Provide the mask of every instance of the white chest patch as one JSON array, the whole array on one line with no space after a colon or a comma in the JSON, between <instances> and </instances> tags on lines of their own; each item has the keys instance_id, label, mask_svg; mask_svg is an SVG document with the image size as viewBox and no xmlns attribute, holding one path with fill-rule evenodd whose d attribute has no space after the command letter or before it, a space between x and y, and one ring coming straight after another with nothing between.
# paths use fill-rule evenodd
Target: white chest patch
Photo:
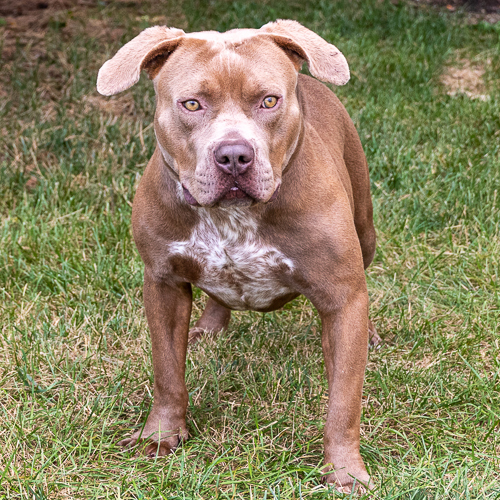
<instances>
[{"instance_id":1,"label":"white chest patch","mask_svg":"<svg viewBox=\"0 0 500 500\"><path fill-rule=\"evenodd\" d=\"M264 309L270 306L274 299L294 292L284 284L280 277L294 269L293 262L277 249L263 242L257 233L257 222L247 210L234 208L225 210L221 209L211 211L199 208L200 221L193 231L189 240L170 244L169 253L189 257L199 263L202 270L199 280L194 284L235 310Z\"/></svg>"}]
</instances>

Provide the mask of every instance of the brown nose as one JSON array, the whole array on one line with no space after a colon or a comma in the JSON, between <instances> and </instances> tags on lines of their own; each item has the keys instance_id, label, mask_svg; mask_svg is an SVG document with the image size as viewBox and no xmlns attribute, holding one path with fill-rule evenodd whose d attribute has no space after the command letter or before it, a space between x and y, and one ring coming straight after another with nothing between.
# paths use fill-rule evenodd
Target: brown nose
<instances>
[{"instance_id":1,"label":"brown nose","mask_svg":"<svg viewBox=\"0 0 500 500\"><path fill-rule=\"evenodd\" d=\"M239 140L230 140L221 142L214 151L215 163L220 170L235 177L244 173L247 171L254 161L254 151L251 145L245 140L237 139Z\"/></svg>"}]
</instances>

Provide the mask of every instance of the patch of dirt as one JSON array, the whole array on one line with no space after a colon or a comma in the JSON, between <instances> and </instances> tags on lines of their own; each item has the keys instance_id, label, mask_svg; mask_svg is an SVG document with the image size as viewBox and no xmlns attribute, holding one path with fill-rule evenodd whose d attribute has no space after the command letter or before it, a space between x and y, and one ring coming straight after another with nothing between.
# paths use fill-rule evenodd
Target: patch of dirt
<instances>
[{"instance_id":1,"label":"patch of dirt","mask_svg":"<svg viewBox=\"0 0 500 500\"><path fill-rule=\"evenodd\" d=\"M98 11L99 4L98 0L0 0L0 37L1 57L5 60L11 60L16 52L17 44L29 48L29 59L33 61L45 57L45 35L48 28L55 28L66 41L82 36L102 40L108 42L117 42L125 31L122 27L113 26L111 22L101 19L89 17L89 11ZM186 24L183 12L174 5L169 7L169 17L162 15L150 16L144 15L136 16L142 12L140 0L113 0L113 4L121 8L132 8L131 14L137 19L160 25L178 25L183 28Z\"/></svg>"},{"instance_id":2,"label":"patch of dirt","mask_svg":"<svg viewBox=\"0 0 500 500\"><path fill-rule=\"evenodd\" d=\"M500 10L496 13L468 13L467 18L469 24L477 24L482 21L483 21L489 24L495 24L500 22Z\"/></svg>"},{"instance_id":3,"label":"patch of dirt","mask_svg":"<svg viewBox=\"0 0 500 500\"><path fill-rule=\"evenodd\" d=\"M0 42L2 46L2 59L11 59L15 53L17 43L23 46L31 46L31 58L35 59L45 56L44 39L46 30L50 24L56 25L60 23L59 16L61 12L69 10L76 11L90 8L96 5L96 1L90 0L0 0L0 17L2 17L2 25L0 31Z\"/></svg>"},{"instance_id":4,"label":"patch of dirt","mask_svg":"<svg viewBox=\"0 0 500 500\"><path fill-rule=\"evenodd\" d=\"M426 4L444 8L451 12L458 10L463 10L471 13L490 14L488 13L500 14L500 0L417 0L417 4Z\"/></svg>"},{"instance_id":5,"label":"patch of dirt","mask_svg":"<svg viewBox=\"0 0 500 500\"><path fill-rule=\"evenodd\" d=\"M43 1L35 0L0 0L0 16L5 18L7 27L15 29L30 29L43 27L52 14L59 11L83 7L90 7L95 6L96 2L91 0L47 0Z\"/></svg>"},{"instance_id":6,"label":"patch of dirt","mask_svg":"<svg viewBox=\"0 0 500 500\"><path fill-rule=\"evenodd\" d=\"M54 11L71 9L77 7L95 7L97 4L97 0L0 0L0 16L11 16L15 17L35 14L46 10L54 12Z\"/></svg>"},{"instance_id":7,"label":"patch of dirt","mask_svg":"<svg viewBox=\"0 0 500 500\"><path fill-rule=\"evenodd\" d=\"M90 108L96 108L107 113L117 116L131 116L135 114L135 103L132 94L122 94L124 95L108 98L98 95L88 95L84 97L85 103L85 112L90 111Z\"/></svg>"},{"instance_id":8,"label":"patch of dirt","mask_svg":"<svg viewBox=\"0 0 500 500\"><path fill-rule=\"evenodd\" d=\"M122 28L111 28L105 20L99 19L69 19L62 31L63 34L71 38L84 34L88 37L97 39L101 39L109 41L116 41L122 36L125 30Z\"/></svg>"},{"instance_id":9,"label":"patch of dirt","mask_svg":"<svg viewBox=\"0 0 500 500\"><path fill-rule=\"evenodd\" d=\"M487 100L491 97L487 93L483 78L485 71L484 65L477 63L473 63L467 59L459 59L455 65L447 67L445 71L441 76L441 83L445 86L448 95L453 96L464 94L473 99ZM489 60L485 63L490 64Z\"/></svg>"},{"instance_id":10,"label":"patch of dirt","mask_svg":"<svg viewBox=\"0 0 500 500\"><path fill-rule=\"evenodd\" d=\"M500 0L402 0L414 6L422 8L433 8L439 11L444 11L450 14L464 12L466 15L466 23L474 25L483 22L494 25L500 22ZM393 2L397 2L401 0L390 0Z\"/></svg>"}]
</instances>

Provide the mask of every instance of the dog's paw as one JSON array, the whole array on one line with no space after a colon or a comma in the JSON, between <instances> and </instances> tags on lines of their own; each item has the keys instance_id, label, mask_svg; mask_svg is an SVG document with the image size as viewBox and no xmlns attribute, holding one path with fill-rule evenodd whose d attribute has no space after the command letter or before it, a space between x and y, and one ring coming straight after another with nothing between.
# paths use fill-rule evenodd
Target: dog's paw
<instances>
[{"instance_id":1,"label":"dog's paw","mask_svg":"<svg viewBox=\"0 0 500 500\"><path fill-rule=\"evenodd\" d=\"M188 337L188 344L190 345L194 345L206 334L211 332L206 332L208 331L203 328L194 326L189 332Z\"/></svg>"},{"instance_id":2,"label":"dog's paw","mask_svg":"<svg viewBox=\"0 0 500 500\"><path fill-rule=\"evenodd\" d=\"M373 348L377 349L381 347L383 341L381 337L379 335L375 327L370 319L368 321L369 340L369 344L370 348Z\"/></svg>"},{"instance_id":3,"label":"dog's paw","mask_svg":"<svg viewBox=\"0 0 500 500\"><path fill-rule=\"evenodd\" d=\"M181 430L177 433L169 433L168 437L166 437L159 439L158 431L149 435L143 431L136 431L131 437L123 439L116 444L124 449L136 449L136 456L145 456L149 458L163 457L175 451L183 441L187 440L188 436L187 431ZM167 434L166 432L162 432L162 435Z\"/></svg>"},{"instance_id":4,"label":"dog's paw","mask_svg":"<svg viewBox=\"0 0 500 500\"><path fill-rule=\"evenodd\" d=\"M146 440L129 438L121 440L118 445L125 449L131 449L135 448L136 450L135 457L144 456L150 458L162 457L172 453L176 450L182 441L179 437L176 437L176 443L172 443L172 440L163 440L159 442L150 439Z\"/></svg>"},{"instance_id":5,"label":"dog's paw","mask_svg":"<svg viewBox=\"0 0 500 500\"><path fill-rule=\"evenodd\" d=\"M203 336L210 335L214 335L227 329L231 318L231 311L210 298L209 298L202 315L191 330L190 328L188 339L188 343L192 345L198 342Z\"/></svg>"},{"instance_id":6,"label":"dog's paw","mask_svg":"<svg viewBox=\"0 0 500 500\"><path fill-rule=\"evenodd\" d=\"M158 441L127 438L120 441L118 445L125 449L137 448L136 456L145 456L149 458L153 458L165 456L173 452L180 444L181 440L177 437L177 442L173 447L171 441L172 440L156 442Z\"/></svg>"},{"instance_id":7,"label":"dog's paw","mask_svg":"<svg viewBox=\"0 0 500 500\"><path fill-rule=\"evenodd\" d=\"M366 469L359 453L352 453L347 455L343 454L335 460L328 461L323 468L323 473L322 482L327 485L332 486L340 493L350 493L355 492L361 494L366 493L373 488L373 483Z\"/></svg>"},{"instance_id":8,"label":"dog's paw","mask_svg":"<svg viewBox=\"0 0 500 500\"><path fill-rule=\"evenodd\" d=\"M355 476L359 476L359 479L350 474L345 473L343 470L335 470L326 474L322 479L323 483L334 487L337 492L342 493L350 493L354 492L360 494L364 494L374 487L369 475L364 470Z\"/></svg>"}]
</instances>

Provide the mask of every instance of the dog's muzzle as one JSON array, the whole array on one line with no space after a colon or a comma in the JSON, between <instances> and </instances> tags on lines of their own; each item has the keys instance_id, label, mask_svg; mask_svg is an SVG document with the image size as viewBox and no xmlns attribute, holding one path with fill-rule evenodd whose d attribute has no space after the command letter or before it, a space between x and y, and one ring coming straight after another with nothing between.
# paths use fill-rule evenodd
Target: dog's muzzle
<instances>
[{"instance_id":1,"label":"dog's muzzle","mask_svg":"<svg viewBox=\"0 0 500 500\"><path fill-rule=\"evenodd\" d=\"M256 153L250 142L241 137L232 137L224 140L215 145L212 151L212 164L215 169L217 179L213 201L209 206L227 207L232 206L249 206L259 201L260 188L258 176L255 171ZM194 206L199 206L199 203L183 184L184 197L186 202ZM271 198L275 199L279 185Z\"/></svg>"}]
</instances>

